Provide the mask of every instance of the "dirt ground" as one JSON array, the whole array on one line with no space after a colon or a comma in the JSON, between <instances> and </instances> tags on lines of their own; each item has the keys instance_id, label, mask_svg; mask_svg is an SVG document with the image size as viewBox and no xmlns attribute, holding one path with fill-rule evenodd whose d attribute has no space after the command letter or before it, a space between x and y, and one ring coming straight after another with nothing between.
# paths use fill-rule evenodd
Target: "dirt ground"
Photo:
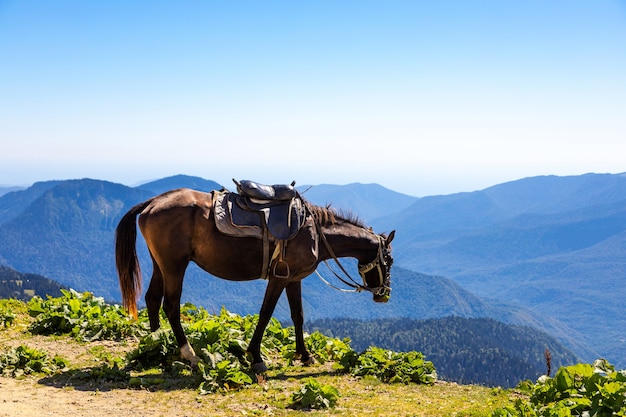
<instances>
[{"instance_id":1,"label":"dirt ground","mask_svg":"<svg viewBox=\"0 0 626 417\"><path fill-rule=\"evenodd\" d=\"M173 416L192 416L186 412L178 413L176 408L177 398L161 399L156 411L153 402L153 393L145 391L131 390L120 390L105 392L58 388L53 386L42 385L34 379L17 380L9 378L0 378L0 417L24 417L59 416L90 417L112 415L123 417L135 417L164 415Z\"/></svg>"},{"instance_id":2,"label":"dirt ground","mask_svg":"<svg viewBox=\"0 0 626 417\"><path fill-rule=\"evenodd\" d=\"M228 396L200 396L194 389L178 389L170 391L151 391L143 389L121 389L77 383L67 384L67 380L51 377L27 376L19 379L0 377L0 417L33 417L49 416L96 417L100 416L133 417L164 416L172 417L218 415L228 415L229 409L235 414L241 415L241 411L229 408ZM93 353L95 349L115 355L133 349L134 343L122 344L115 342L78 343L70 339L56 340L50 337L30 336L25 341L22 334L14 333L12 338L3 333L0 342L0 346L16 347L25 342L29 346L71 359L73 363L80 362L88 366L90 361L95 361Z\"/></svg>"},{"instance_id":3,"label":"dirt ground","mask_svg":"<svg viewBox=\"0 0 626 417\"><path fill-rule=\"evenodd\" d=\"M150 390L143 388L116 388L111 386L70 380L64 375L47 377L39 375L18 378L0 377L0 417L38 417L47 416L96 417L103 416L126 417L190 417L209 416L286 415L299 414L295 411L269 406L266 401L260 401L270 384L255 386L245 393L201 395L193 384L188 388L178 386L171 389ZM121 356L136 347L137 342L127 342L103 341L88 343L80 343L66 337L51 337L26 335L14 329L10 332L0 332L0 350L25 344L31 347L48 352L50 356L58 355L70 360L73 365L79 364L79 368L87 368L98 364L98 355ZM289 393L277 388L275 397L285 402Z\"/></svg>"},{"instance_id":4,"label":"dirt ground","mask_svg":"<svg viewBox=\"0 0 626 417\"><path fill-rule=\"evenodd\" d=\"M235 400L231 395L219 395L201 396L194 390L151 391L139 389L122 389L100 390L96 388L85 389L78 387L59 387L34 378L16 379L0 377L0 417L37 417L48 416L95 417L104 416L127 417L179 417L257 415L270 415L275 414L269 405L253 403L241 404L241 398Z\"/></svg>"}]
</instances>

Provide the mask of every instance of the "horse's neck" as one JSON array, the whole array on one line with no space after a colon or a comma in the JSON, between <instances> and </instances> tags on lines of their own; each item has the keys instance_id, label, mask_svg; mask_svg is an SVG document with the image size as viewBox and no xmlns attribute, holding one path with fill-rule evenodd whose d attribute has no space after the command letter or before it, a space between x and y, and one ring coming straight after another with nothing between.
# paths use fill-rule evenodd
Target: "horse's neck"
<instances>
[{"instance_id":1,"label":"horse's neck","mask_svg":"<svg viewBox=\"0 0 626 417\"><path fill-rule=\"evenodd\" d=\"M358 259L360 263L366 263L371 261L376 255L378 248L378 241L375 234L367 229L347 223L335 224L322 227L322 231L336 257L340 258L345 257L350 257ZM332 255L323 244L320 244L320 257L323 259L331 259Z\"/></svg>"}]
</instances>

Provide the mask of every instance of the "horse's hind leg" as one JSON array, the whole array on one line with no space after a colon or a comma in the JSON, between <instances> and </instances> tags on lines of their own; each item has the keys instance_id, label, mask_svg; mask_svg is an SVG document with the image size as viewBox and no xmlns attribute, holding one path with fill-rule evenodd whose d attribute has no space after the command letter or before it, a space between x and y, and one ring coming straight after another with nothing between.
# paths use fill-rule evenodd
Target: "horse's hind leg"
<instances>
[{"instance_id":1,"label":"horse's hind leg","mask_svg":"<svg viewBox=\"0 0 626 417\"><path fill-rule=\"evenodd\" d=\"M187 264L186 262L182 267L178 266L175 270L169 271L162 268L163 280L163 309L169 321L181 352L182 357L190 361L192 366L196 366L199 360L186 337L180 321L180 304L184 274Z\"/></svg>"},{"instance_id":2,"label":"horse's hind leg","mask_svg":"<svg viewBox=\"0 0 626 417\"><path fill-rule=\"evenodd\" d=\"M158 330L160 326L159 313L163 298L163 277L160 268L153 258L153 272L149 287L146 293L145 298L150 324L150 328L152 332Z\"/></svg>"}]
</instances>

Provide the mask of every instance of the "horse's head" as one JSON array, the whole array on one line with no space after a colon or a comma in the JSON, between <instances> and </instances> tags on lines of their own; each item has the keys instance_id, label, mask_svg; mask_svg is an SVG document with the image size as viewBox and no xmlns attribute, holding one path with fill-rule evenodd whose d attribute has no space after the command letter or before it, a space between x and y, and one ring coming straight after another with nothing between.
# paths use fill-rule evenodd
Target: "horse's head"
<instances>
[{"instance_id":1,"label":"horse's head","mask_svg":"<svg viewBox=\"0 0 626 417\"><path fill-rule=\"evenodd\" d=\"M390 279L390 271L393 261L391 254L391 242L395 235L395 230L390 233L388 237L383 235L377 235L379 243L377 258L365 265L359 264L358 269L366 288L373 293L373 298L375 302L381 302L385 303L389 300L391 292Z\"/></svg>"}]
</instances>

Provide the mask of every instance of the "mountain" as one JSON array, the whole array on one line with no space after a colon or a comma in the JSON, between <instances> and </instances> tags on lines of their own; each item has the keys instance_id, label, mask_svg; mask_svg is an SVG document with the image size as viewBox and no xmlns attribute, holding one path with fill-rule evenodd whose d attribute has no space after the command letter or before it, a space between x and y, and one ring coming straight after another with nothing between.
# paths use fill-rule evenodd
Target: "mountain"
<instances>
[{"instance_id":1,"label":"mountain","mask_svg":"<svg viewBox=\"0 0 626 417\"><path fill-rule=\"evenodd\" d=\"M109 182L89 179L37 183L28 189L12 193L0 198L0 207L6 207L4 221L0 226L0 262L19 270L32 271L48 276L79 291L91 291L108 299L119 300L120 296L115 269L113 248L115 227L124 213L135 204L163 191L175 188L190 187L208 190L222 188L216 182L180 175L152 182L133 188ZM223 304L240 314L256 313L260 307L265 287L265 282L239 283L226 281L213 278L192 264L186 274L184 295L186 300L218 311ZM140 233L137 246L145 279L150 278L151 262ZM321 294L312 305L312 311L326 311ZM288 308L279 306L278 315L282 309L283 318L289 317ZM373 188L388 195L394 193L379 187Z\"/></svg>"},{"instance_id":2,"label":"mountain","mask_svg":"<svg viewBox=\"0 0 626 417\"><path fill-rule=\"evenodd\" d=\"M36 185L26 190L13 193L14 201L9 207L23 206L23 210L17 215L13 214L0 227L0 262L20 271L29 271L40 274L80 291L91 291L108 299L119 299L119 292L115 291L115 275L114 256L112 251L114 231L121 215L137 202L148 198L151 194L146 191L130 188L114 183L88 179ZM35 199L35 188L39 194Z\"/></svg>"},{"instance_id":3,"label":"mountain","mask_svg":"<svg viewBox=\"0 0 626 417\"><path fill-rule=\"evenodd\" d=\"M0 196L10 192L23 190L26 187L14 186L0 186Z\"/></svg>"},{"instance_id":4,"label":"mountain","mask_svg":"<svg viewBox=\"0 0 626 417\"><path fill-rule=\"evenodd\" d=\"M19 270L33 271L50 277L79 291L91 291L108 299L120 300L113 256L114 230L121 216L133 205L150 197L156 190L153 186L133 188L103 181L83 179L36 186L13 195L14 206L24 208L21 213L0 226L0 258L8 265ZM394 290L392 301L386 305L373 305L367 294L347 294L330 289L314 276L304 281L306 315L310 319L333 316L368 318L402 316L419 318L436 317L452 314L464 317L477 317L488 313L489 306L451 281L441 277L432 277L394 267ZM230 282L212 277L196 266L190 265L185 280L184 300L218 311L223 304L233 311L243 314L259 312L265 288L265 281L244 283ZM140 234L137 245L146 284L150 276L151 262ZM175 188L189 183L194 178L176 177L177 182L170 179L158 183L167 183ZM284 300L279 304L276 314L280 319L289 319L289 310ZM354 260L346 260L345 264L352 275L358 277ZM323 267L319 269L329 282L333 280L332 274ZM34 199L36 189L40 195Z\"/></svg>"},{"instance_id":5,"label":"mountain","mask_svg":"<svg viewBox=\"0 0 626 417\"><path fill-rule=\"evenodd\" d=\"M581 335L584 343L619 366L626 366L626 314L621 306L626 293L626 174L587 174L575 177L534 177L499 185L475 192L422 198L395 216L377 220L376 227L399 230L394 241L394 255L397 265L429 274L447 276L480 297L514 302L557 320Z\"/></svg>"},{"instance_id":6,"label":"mountain","mask_svg":"<svg viewBox=\"0 0 626 417\"><path fill-rule=\"evenodd\" d=\"M61 296L61 289L68 289L57 282L37 274L23 273L16 271L11 268L0 265L0 298L12 298L26 301L35 296L38 296L45 299L49 295L53 297L57 297Z\"/></svg>"},{"instance_id":7,"label":"mountain","mask_svg":"<svg viewBox=\"0 0 626 417\"><path fill-rule=\"evenodd\" d=\"M30 187L24 190L17 190L0 196L0 224L4 223L20 214L24 210L44 192L58 185L62 181L46 181L44 182L36 182Z\"/></svg>"},{"instance_id":8,"label":"mountain","mask_svg":"<svg viewBox=\"0 0 626 417\"><path fill-rule=\"evenodd\" d=\"M352 212L367 222L378 217L390 216L408 207L418 199L385 188L377 184L366 184L354 183L346 185L329 185L325 184L316 186L305 185L298 188L304 198L316 205L325 206L329 204L338 209Z\"/></svg>"},{"instance_id":9,"label":"mountain","mask_svg":"<svg viewBox=\"0 0 626 417\"><path fill-rule=\"evenodd\" d=\"M170 190L180 188L189 188L201 191L209 192L213 190L219 190L223 188L223 186L213 181L198 177L182 175L177 175L149 182L141 185L136 188L149 191L155 195L157 195Z\"/></svg>"},{"instance_id":10,"label":"mountain","mask_svg":"<svg viewBox=\"0 0 626 417\"><path fill-rule=\"evenodd\" d=\"M313 275L303 282L305 318L345 317L365 319L399 317L422 319L454 315L468 318L489 317L513 324L534 326L556 337L583 359L590 361L602 355L618 366L626 362L624 344L626 313L620 308L624 295L624 226L625 175L589 175L577 177L536 177L498 185L478 192L418 198L404 198L377 185L316 186L305 192L305 197L320 205L331 202L338 192L350 197L333 206L373 218L367 221L378 233L395 229L392 300L386 305L373 304L367 294L345 294L328 288ZM120 300L113 253L114 230L121 216L133 205L166 189L186 186L219 188L195 177L177 176L133 188L108 182L89 179L39 183L25 190L0 196L0 263L18 270L41 274L80 291L91 291L110 300ZM256 313L261 304L266 283L260 281L237 283L213 278L195 266L190 266L186 275L183 299L217 312L222 305L239 314ZM137 245L146 284L150 276L151 262L141 236ZM288 320L289 311L284 299L275 311L278 318ZM358 278L354 260L346 260L344 264ZM333 276L323 266L319 270L329 281ZM367 195L367 206L362 202L361 195Z\"/></svg>"}]
</instances>

